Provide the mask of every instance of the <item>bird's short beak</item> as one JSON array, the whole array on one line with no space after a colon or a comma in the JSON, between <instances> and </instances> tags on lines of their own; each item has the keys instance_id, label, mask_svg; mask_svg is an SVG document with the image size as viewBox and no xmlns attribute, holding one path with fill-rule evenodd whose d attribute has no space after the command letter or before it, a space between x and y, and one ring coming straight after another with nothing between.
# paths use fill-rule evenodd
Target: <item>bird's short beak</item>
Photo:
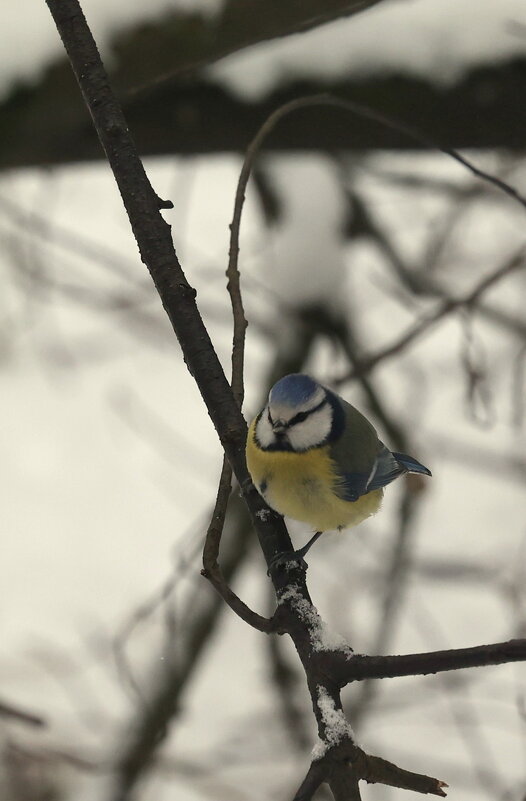
<instances>
[{"instance_id":1,"label":"bird's short beak","mask_svg":"<svg viewBox=\"0 0 526 801\"><path fill-rule=\"evenodd\" d=\"M275 421L274 421L272 426L273 430L274 433L279 434L284 432L287 428L287 424L285 421L281 420L277 420Z\"/></svg>"}]
</instances>

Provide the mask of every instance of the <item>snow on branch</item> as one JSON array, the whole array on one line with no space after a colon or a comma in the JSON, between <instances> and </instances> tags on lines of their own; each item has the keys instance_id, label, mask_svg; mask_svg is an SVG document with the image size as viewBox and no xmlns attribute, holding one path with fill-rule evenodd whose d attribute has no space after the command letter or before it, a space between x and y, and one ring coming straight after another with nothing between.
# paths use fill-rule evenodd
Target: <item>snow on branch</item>
<instances>
[{"instance_id":1,"label":"snow on branch","mask_svg":"<svg viewBox=\"0 0 526 801\"><path fill-rule=\"evenodd\" d=\"M315 760L321 759L326 753L329 748L336 746L346 740L354 741L354 734L350 725L346 719L341 708L337 708L334 699L330 696L325 687L317 685L317 698L316 702L324 728L323 739L320 738L312 750L312 759Z\"/></svg>"},{"instance_id":2,"label":"snow on branch","mask_svg":"<svg viewBox=\"0 0 526 801\"><path fill-rule=\"evenodd\" d=\"M307 628L311 645L313 652L327 652L340 651L348 657L353 657L353 650L338 633L332 631L322 619L309 599L304 596L298 586L290 584L285 591L279 594L279 605L288 603Z\"/></svg>"}]
</instances>

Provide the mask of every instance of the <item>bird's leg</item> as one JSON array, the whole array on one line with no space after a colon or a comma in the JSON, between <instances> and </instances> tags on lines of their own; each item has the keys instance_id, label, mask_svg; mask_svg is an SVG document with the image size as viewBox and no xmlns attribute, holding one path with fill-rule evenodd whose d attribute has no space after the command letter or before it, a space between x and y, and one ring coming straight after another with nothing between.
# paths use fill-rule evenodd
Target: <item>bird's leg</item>
<instances>
[{"instance_id":1,"label":"bird's leg","mask_svg":"<svg viewBox=\"0 0 526 801\"><path fill-rule=\"evenodd\" d=\"M323 532L318 530L301 549L294 551L294 556L299 560L303 559L312 546L319 538Z\"/></svg>"},{"instance_id":2,"label":"bird's leg","mask_svg":"<svg viewBox=\"0 0 526 801\"><path fill-rule=\"evenodd\" d=\"M307 564L304 559L304 557L323 532L317 531L302 548L294 551L290 551L279 554L273 559L269 566L267 573L269 574L272 569L281 565L285 565L289 562L296 562L306 570L307 568Z\"/></svg>"}]
</instances>

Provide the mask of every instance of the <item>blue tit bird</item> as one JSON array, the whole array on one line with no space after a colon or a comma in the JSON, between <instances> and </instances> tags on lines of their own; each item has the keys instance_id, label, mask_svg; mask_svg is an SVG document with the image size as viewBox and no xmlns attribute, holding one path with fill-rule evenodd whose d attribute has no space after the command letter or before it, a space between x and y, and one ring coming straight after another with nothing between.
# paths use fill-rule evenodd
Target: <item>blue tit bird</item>
<instances>
[{"instance_id":1,"label":"blue tit bird","mask_svg":"<svg viewBox=\"0 0 526 801\"><path fill-rule=\"evenodd\" d=\"M410 456L390 451L379 439L375 428L360 412L335 393L304 374L290 374L280 379L270 391L267 404L252 422L248 432L246 450L247 466L253 482L270 507L279 513L308 524L316 533L302 549L293 553L300 560L325 530L345 529L356 525L377 512L380 507L385 486L405 473L417 473L431 476L430 470Z\"/></svg>"}]
</instances>

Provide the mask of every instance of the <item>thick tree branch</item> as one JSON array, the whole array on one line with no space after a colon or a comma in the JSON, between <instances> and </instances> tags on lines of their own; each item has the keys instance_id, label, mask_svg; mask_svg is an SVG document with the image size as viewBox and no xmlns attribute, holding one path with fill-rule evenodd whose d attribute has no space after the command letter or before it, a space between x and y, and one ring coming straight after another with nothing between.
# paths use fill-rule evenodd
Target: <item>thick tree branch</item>
<instances>
[{"instance_id":1,"label":"thick tree branch","mask_svg":"<svg viewBox=\"0 0 526 801\"><path fill-rule=\"evenodd\" d=\"M445 671L504 664L517 661L526 661L526 639L517 639L498 643L455 649L404 655L376 656L355 655L349 660L339 656L332 660L333 676L344 686L349 682L372 678L377 679L417 675L434 674Z\"/></svg>"},{"instance_id":2,"label":"thick tree branch","mask_svg":"<svg viewBox=\"0 0 526 801\"><path fill-rule=\"evenodd\" d=\"M363 780L369 783L380 783L420 793L445 797L448 784L435 778L403 769L385 759L368 754L351 739L345 739L326 750L321 758L313 760L306 776L294 798L294 801L310 801L321 783L327 782L333 794L335 801L360 801L361 797L358 782Z\"/></svg>"},{"instance_id":3,"label":"thick tree branch","mask_svg":"<svg viewBox=\"0 0 526 801\"><path fill-rule=\"evenodd\" d=\"M443 789L449 787L446 783L431 777L405 770L382 758L370 755L364 755L363 766L360 771L360 778L370 783L378 783L410 790L424 794L430 794L445 797L447 792Z\"/></svg>"},{"instance_id":4,"label":"thick tree branch","mask_svg":"<svg viewBox=\"0 0 526 801\"><path fill-rule=\"evenodd\" d=\"M327 780L328 772L328 767L326 763L319 760L312 762L306 776L295 795L293 801L310 801L322 783Z\"/></svg>"},{"instance_id":5,"label":"thick tree branch","mask_svg":"<svg viewBox=\"0 0 526 801\"><path fill-rule=\"evenodd\" d=\"M333 794L334 801L361 801L361 795L357 778L354 771L347 764L340 764L334 769L329 782L329 786Z\"/></svg>"}]
</instances>

